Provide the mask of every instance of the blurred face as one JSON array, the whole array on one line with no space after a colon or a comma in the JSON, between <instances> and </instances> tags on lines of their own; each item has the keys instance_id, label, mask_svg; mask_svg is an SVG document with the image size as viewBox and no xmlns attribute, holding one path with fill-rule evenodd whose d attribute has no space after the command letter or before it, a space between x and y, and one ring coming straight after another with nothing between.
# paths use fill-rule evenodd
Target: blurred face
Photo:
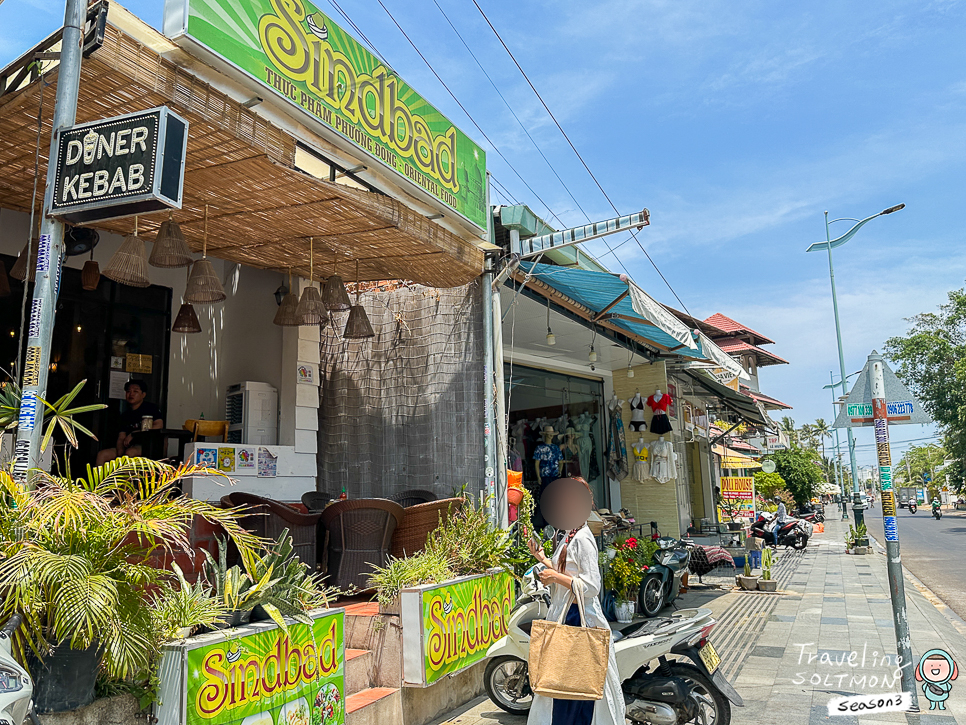
<instances>
[{"instance_id":1,"label":"blurred face","mask_svg":"<svg viewBox=\"0 0 966 725\"><path fill-rule=\"evenodd\" d=\"M541 497L541 509L545 518L550 525L560 530L571 530L584 524L591 513L592 507L592 497L590 492L584 484L573 479L566 478L554 481L545 490Z\"/></svg>"},{"instance_id":2,"label":"blurred face","mask_svg":"<svg viewBox=\"0 0 966 725\"><path fill-rule=\"evenodd\" d=\"M129 385L125 393L125 399L131 406L136 408L142 403L146 396L145 393L141 389L139 385Z\"/></svg>"}]
</instances>

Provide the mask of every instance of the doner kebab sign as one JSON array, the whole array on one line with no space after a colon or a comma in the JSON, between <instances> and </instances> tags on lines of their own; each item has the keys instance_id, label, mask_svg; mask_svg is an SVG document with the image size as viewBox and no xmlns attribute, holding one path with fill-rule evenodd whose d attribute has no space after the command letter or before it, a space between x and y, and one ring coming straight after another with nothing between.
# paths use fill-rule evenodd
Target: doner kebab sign
<instances>
[{"instance_id":1,"label":"doner kebab sign","mask_svg":"<svg viewBox=\"0 0 966 725\"><path fill-rule=\"evenodd\" d=\"M435 197L482 229L486 227L485 192L485 153L441 113L318 8L304 0L166 0L164 33L176 41L215 55L296 108L303 118L335 131L378 162Z\"/></svg>"}]
</instances>

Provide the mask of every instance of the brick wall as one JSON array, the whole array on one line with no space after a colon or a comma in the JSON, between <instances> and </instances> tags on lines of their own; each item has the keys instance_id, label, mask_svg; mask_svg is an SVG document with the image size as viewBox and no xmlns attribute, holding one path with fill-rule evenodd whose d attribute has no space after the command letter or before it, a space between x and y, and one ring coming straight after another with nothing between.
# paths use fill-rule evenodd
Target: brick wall
<instances>
[{"instance_id":1,"label":"brick wall","mask_svg":"<svg viewBox=\"0 0 966 725\"><path fill-rule=\"evenodd\" d=\"M640 485L630 473L621 483L621 503L638 522L646 525L651 521L657 521L659 528L664 535L681 536L678 512L678 503L675 480L663 484L651 479ZM666 368L663 362L634 366L635 378L628 378L623 371L615 372L613 380L614 391L618 398L625 401L623 408L623 419L626 435L629 467L633 467L632 447L642 435L646 443L655 440L659 437L647 431L640 433L630 431L629 426L631 416L629 402L638 390L645 399L659 389L666 393L668 389ZM650 410L645 407L645 418L650 421Z\"/></svg>"}]
</instances>

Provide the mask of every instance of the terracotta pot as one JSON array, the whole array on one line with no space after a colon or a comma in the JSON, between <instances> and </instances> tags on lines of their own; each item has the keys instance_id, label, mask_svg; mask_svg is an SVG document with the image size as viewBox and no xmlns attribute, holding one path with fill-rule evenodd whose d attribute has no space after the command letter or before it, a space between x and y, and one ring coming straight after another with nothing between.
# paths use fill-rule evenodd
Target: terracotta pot
<instances>
[{"instance_id":1,"label":"terracotta pot","mask_svg":"<svg viewBox=\"0 0 966 725\"><path fill-rule=\"evenodd\" d=\"M518 506L522 502L523 498L523 490L515 488L508 488L507 491L508 502L513 505Z\"/></svg>"}]
</instances>

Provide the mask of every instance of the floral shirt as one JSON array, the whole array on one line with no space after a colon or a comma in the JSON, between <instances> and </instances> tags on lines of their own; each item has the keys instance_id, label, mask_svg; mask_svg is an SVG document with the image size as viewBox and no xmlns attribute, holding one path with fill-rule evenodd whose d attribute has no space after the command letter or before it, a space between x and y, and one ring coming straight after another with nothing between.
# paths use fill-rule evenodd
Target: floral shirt
<instances>
[{"instance_id":1,"label":"floral shirt","mask_svg":"<svg viewBox=\"0 0 966 725\"><path fill-rule=\"evenodd\" d=\"M533 454L534 460L539 461L539 471L541 480L544 486L559 477L559 466L562 459L562 455L559 447L555 444L540 443L535 449Z\"/></svg>"}]
</instances>

